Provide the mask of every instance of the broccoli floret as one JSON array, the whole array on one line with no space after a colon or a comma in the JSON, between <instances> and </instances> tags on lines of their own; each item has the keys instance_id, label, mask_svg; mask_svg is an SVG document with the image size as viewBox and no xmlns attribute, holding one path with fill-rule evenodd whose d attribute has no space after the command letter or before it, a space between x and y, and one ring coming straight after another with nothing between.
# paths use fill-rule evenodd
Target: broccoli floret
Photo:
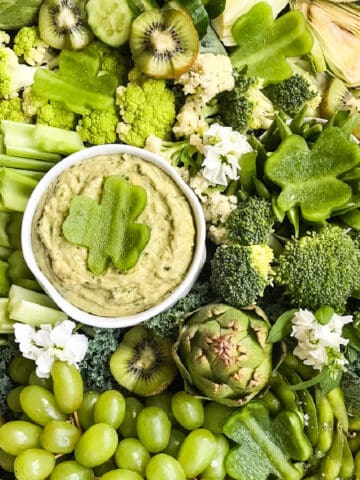
<instances>
[{"instance_id":1,"label":"broccoli floret","mask_svg":"<svg viewBox=\"0 0 360 480\"><path fill-rule=\"evenodd\" d=\"M119 118L114 107L108 110L89 110L88 113L84 114L77 125L77 130L83 141L87 142L94 145L97 145L109 143L114 143L116 140L116 127L119 121Z\"/></svg>"},{"instance_id":2,"label":"broccoli floret","mask_svg":"<svg viewBox=\"0 0 360 480\"><path fill-rule=\"evenodd\" d=\"M241 245L255 245L266 244L269 240L269 238L273 231L274 217L270 201L259 197L252 196L246 200L238 203L237 208L231 212L225 223L225 227L227 231L229 242L237 243Z\"/></svg>"},{"instance_id":3,"label":"broccoli floret","mask_svg":"<svg viewBox=\"0 0 360 480\"><path fill-rule=\"evenodd\" d=\"M24 114L22 107L22 100L18 97L11 97L13 98L0 100L0 120L8 120L18 122L27 122L31 119Z\"/></svg>"},{"instance_id":4,"label":"broccoli floret","mask_svg":"<svg viewBox=\"0 0 360 480\"><path fill-rule=\"evenodd\" d=\"M53 50L40 36L38 27L34 26L25 26L18 31L14 38L14 44L13 48L16 55L23 58L26 63L32 66L48 65L51 68L56 66L58 53Z\"/></svg>"},{"instance_id":5,"label":"broccoli floret","mask_svg":"<svg viewBox=\"0 0 360 480\"><path fill-rule=\"evenodd\" d=\"M10 390L15 387L14 383L11 379L8 374L8 367L10 360L18 354L19 352L18 348L16 344L13 340L13 338L9 338L7 342L3 344L0 344L0 415L5 417L9 415L9 409L7 403L7 395Z\"/></svg>"},{"instance_id":6,"label":"broccoli floret","mask_svg":"<svg viewBox=\"0 0 360 480\"><path fill-rule=\"evenodd\" d=\"M338 313L344 312L347 301L353 291L359 287L360 261L360 252L350 237L342 228L332 225L327 225L319 231L310 232L298 239L289 240L285 245L283 252L279 256L275 283L284 287L292 305L314 311L324 305L329 305Z\"/></svg>"},{"instance_id":7,"label":"broccoli floret","mask_svg":"<svg viewBox=\"0 0 360 480\"><path fill-rule=\"evenodd\" d=\"M101 392L114 388L118 389L118 385L113 378L110 372L109 365L110 357L118 346L120 339L120 329L107 329L83 327L83 333L86 333L89 338L87 351L85 357L82 361L79 366L86 390L95 390Z\"/></svg>"},{"instance_id":8,"label":"broccoli floret","mask_svg":"<svg viewBox=\"0 0 360 480\"><path fill-rule=\"evenodd\" d=\"M123 85L126 83L128 71L130 70L131 66L129 62L130 57L122 55L119 49L113 48L109 46L98 40L95 40L91 45L98 53L100 57L100 70L111 74L115 74L118 80L119 85Z\"/></svg>"},{"instance_id":9,"label":"broccoli floret","mask_svg":"<svg viewBox=\"0 0 360 480\"><path fill-rule=\"evenodd\" d=\"M241 308L255 303L264 293L266 286L270 284L272 277L272 272L271 263L273 259L273 251L268 245L258 245L244 246L236 244L222 245L217 248L211 262L210 282L215 293L220 296L221 300L237 308Z\"/></svg>"},{"instance_id":10,"label":"broccoli floret","mask_svg":"<svg viewBox=\"0 0 360 480\"><path fill-rule=\"evenodd\" d=\"M175 341L179 333L180 320L188 313L212 301L214 297L211 291L210 284L207 282L202 282L198 281L187 295L181 299L172 307L168 310L160 314L153 317L146 322L146 327L152 331L154 335L174 341Z\"/></svg>"},{"instance_id":11,"label":"broccoli floret","mask_svg":"<svg viewBox=\"0 0 360 480\"><path fill-rule=\"evenodd\" d=\"M116 94L116 102L120 109L120 114L123 120L118 123L117 130L120 140L128 144L140 147L144 146L147 137L151 134L153 134L162 139L170 139L171 128L175 119L175 97L173 92L167 88L165 80L150 78L140 74L134 68L129 74L129 82L126 87L122 86L118 87Z\"/></svg>"},{"instance_id":12,"label":"broccoli floret","mask_svg":"<svg viewBox=\"0 0 360 480\"><path fill-rule=\"evenodd\" d=\"M74 130L77 118L77 115L66 108L64 104L51 100L49 100L35 93L32 87L24 88L23 97L22 108L25 114L32 118L36 123L49 125L50 126L70 130Z\"/></svg>"},{"instance_id":13,"label":"broccoli floret","mask_svg":"<svg viewBox=\"0 0 360 480\"><path fill-rule=\"evenodd\" d=\"M234 90L221 92L217 97L219 107L218 114L221 120L225 124L242 133L250 130L268 128L274 117L275 111L273 105L265 95L261 91L262 85L261 81L251 77L247 77L246 74L235 70L234 72L235 82Z\"/></svg>"},{"instance_id":14,"label":"broccoli floret","mask_svg":"<svg viewBox=\"0 0 360 480\"><path fill-rule=\"evenodd\" d=\"M38 68L25 65L19 63L18 58L15 53L10 47L0 46L0 98L10 98L18 95L18 92L24 88L33 84L34 80L34 76Z\"/></svg>"},{"instance_id":15,"label":"broccoli floret","mask_svg":"<svg viewBox=\"0 0 360 480\"><path fill-rule=\"evenodd\" d=\"M270 85L264 90L269 99L273 102L275 106L283 111L290 116L293 116L300 111L305 104L318 96L318 93L308 78L304 74L303 76L297 73L289 78L277 84Z\"/></svg>"}]
</instances>

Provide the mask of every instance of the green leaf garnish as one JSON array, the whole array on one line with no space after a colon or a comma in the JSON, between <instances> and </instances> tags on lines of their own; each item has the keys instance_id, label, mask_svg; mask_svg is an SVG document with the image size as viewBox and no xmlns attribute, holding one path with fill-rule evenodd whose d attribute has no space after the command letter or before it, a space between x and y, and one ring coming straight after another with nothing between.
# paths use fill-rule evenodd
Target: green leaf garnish
<instances>
[{"instance_id":1,"label":"green leaf garnish","mask_svg":"<svg viewBox=\"0 0 360 480\"><path fill-rule=\"evenodd\" d=\"M69 209L69 214L63 224L63 234L68 241L80 246L88 248L89 252L87 261L88 267L94 274L99 275L105 272L111 259L114 266L122 272L126 271L135 266L141 253L149 241L150 235L150 228L146 225L134 222L144 209L146 205L146 191L141 187L132 184L120 176L115 175L105 178L100 206L95 200L85 196L77 196L72 199Z\"/></svg>"}]
</instances>

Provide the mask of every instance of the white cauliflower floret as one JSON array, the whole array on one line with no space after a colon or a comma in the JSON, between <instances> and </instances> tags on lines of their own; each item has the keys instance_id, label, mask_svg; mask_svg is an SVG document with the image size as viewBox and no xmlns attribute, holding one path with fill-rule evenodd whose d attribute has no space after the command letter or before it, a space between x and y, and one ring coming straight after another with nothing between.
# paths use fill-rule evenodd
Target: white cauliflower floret
<instances>
[{"instance_id":1,"label":"white cauliflower floret","mask_svg":"<svg viewBox=\"0 0 360 480\"><path fill-rule=\"evenodd\" d=\"M190 180L190 174L189 170L184 167L174 167L175 169L182 179L183 180L188 184L189 184Z\"/></svg>"},{"instance_id":2,"label":"white cauliflower floret","mask_svg":"<svg viewBox=\"0 0 360 480\"><path fill-rule=\"evenodd\" d=\"M233 69L230 58L226 55L216 55L212 53L204 53L198 55L196 60L191 68L177 79L176 83L183 85L183 91L185 95L195 95L202 98L203 103L207 103L211 99L221 92L234 89L234 78L232 73Z\"/></svg>"},{"instance_id":3,"label":"white cauliflower floret","mask_svg":"<svg viewBox=\"0 0 360 480\"><path fill-rule=\"evenodd\" d=\"M5 31L1 30L0 31L0 45L5 45L9 43L10 41L10 37Z\"/></svg>"},{"instance_id":4,"label":"white cauliflower floret","mask_svg":"<svg viewBox=\"0 0 360 480\"><path fill-rule=\"evenodd\" d=\"M188 137L193 134L197 134L202 135L208 128L208 124L205 119L202 115L202 111L204 106L200 97L193 96L188 98L188 99L182 107L176 117L176 122L173 128L173 131L176 137Z\"/></svg>"},{"instance_id":5,"label":"white cauliflower floret","mask_svg":"<svg viewBox=\"0 0 360 480\"><path fill-rule=\"evenodd\" d=\"M162 146L163 140L153 134L151 134L146 138L144 148L149 151L160 156L162 156Z\"/></svg>"},{"instance_id":6,"label":"white cauliflower floret","mask_svg":"<svg viewBox=\"0 0 360 480\"><path fill-rule=\"evenodd\" d=\"M237 204L237 197L233 195L228 196L224 194L219 191L215 191L210 195L208 196L205 202L203 202L203 208L206 221L210 224L215 225L224 224L231 212L236 208Z\"/></svg>"},{"instance_id":7,"label":"white cauliflower floret","mask_svg":"<svg viewBox=\"0 0 360 480\"><path fill-rule=\"evenodd\" d=\"M195 193L202 202L204 202L207 200L209 189L213 188L215 185L210 182L200 173L198 173L198 174L190 178L190 186Z\"/></svg>"}]
</instances>

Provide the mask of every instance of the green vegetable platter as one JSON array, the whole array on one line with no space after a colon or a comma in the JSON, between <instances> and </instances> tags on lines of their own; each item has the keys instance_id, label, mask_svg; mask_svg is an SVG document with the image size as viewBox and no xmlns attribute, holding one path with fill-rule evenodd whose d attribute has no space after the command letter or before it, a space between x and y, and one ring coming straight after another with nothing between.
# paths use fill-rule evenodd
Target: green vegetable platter
<instances>
[{"instance_id":1,"label":"green vegetable platter","mask_svg":"<svg viewBox=\"0 0 360 480\"><path fill-rule=\"evenodd\" d=\"M360 479L360 60L360 2L321 0L163 0L0 0L0 479L35 480L345 480ZM196 195L203 209L207 231L207 258L203 269L189 293L167 310L134 327L121 329L96 328L77 323L63 313L41 288L24 261L21 245L22 217L30 195L46 172L68 155L93 146L120 143L147 149L166 160ZM147 192L124 175L108 175L104 180L101 201L81 192L69 203L60 234L76 248L77 257L67 259L72 266L83 257L88 273L100 286L109 270L126 277L150 251L153 232L141 215L147 209Z\"/></svg>"}]
</instances>

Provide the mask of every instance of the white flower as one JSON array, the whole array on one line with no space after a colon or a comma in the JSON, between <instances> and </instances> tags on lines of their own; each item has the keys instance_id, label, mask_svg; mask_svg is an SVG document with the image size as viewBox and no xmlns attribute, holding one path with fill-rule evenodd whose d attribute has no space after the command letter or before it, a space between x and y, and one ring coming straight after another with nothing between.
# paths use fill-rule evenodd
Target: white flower
<instances>
[{"instance_id":1,"label":"white flower","mask_svg":"<svg viewBox=\"0 0 360 480\"><path fill-rule=\"evenodd\" d=\"M75 323L69 320L65 320L54 327L48 324L44 324L37 330L30 325L18 323L14 324L15 341L19 344L19 348L24 357L34 360L36 364L36 374L41 378L49 378L52 366L55 360L60 360L66 362L70 365L77 365L85 356L88 346L88 340L85 335L74 333Z\"/></svg>"},{"instance_id":2,"label":"white flower","mask_svg":"<svg viewBox=\"0 0 360 480\"><path fill-rule=\"evenodd\" d=\"M342 367L345 363L345 359L340 352L340 346L348 344L348 340L341 336L343 326L348 323L352 322L352 315L342 316L334 313L328 323L324 325L318 322L312 312L301 309L295 313L292 322L292 330L291 335L299 341L293 353L301 359L306 365L310 365L316 370L320 370L325 366L329 366L331 362L335 362L337 367Z\"/></svg>"},{"instance_id":3,"label":"white flower","mask_svg":"<svg viewBox=\"0 0 360 480\"><path fill-rule=\"evenodd\" d=\"M215 123L204 133L204 146L203 148L205 157L202 163L202 173L204 177L213 183L226 186L229 180L237 180L239 177L239 159L245 153L251 152L252 148L248 142L246 136L235 131L230 127L225 127Z\"/></svg>"}]
</instances>

